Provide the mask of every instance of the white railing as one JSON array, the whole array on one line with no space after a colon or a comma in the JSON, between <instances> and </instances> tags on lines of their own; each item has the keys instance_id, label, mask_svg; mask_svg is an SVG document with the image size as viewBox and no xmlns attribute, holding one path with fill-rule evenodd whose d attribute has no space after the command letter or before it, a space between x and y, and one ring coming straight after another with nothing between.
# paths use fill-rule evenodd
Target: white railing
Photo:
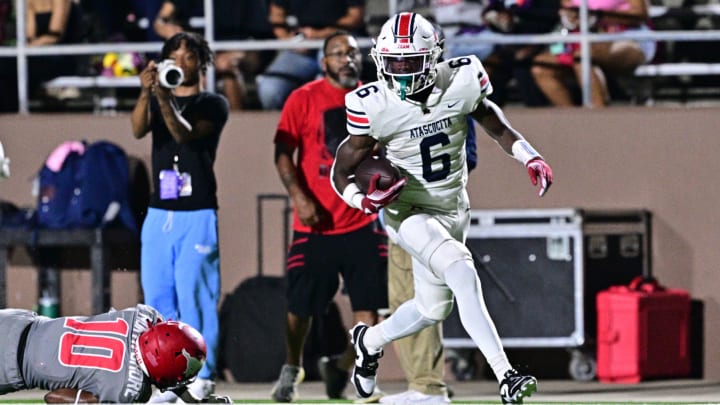
<instances>
[{"instance_id":1,"label":"white railing","mask_svg":"<svg viewBox=\"0 0 720 405\"><path fill-rule=\"evenodd\" d=\"M587 23L588 11L586 1L583 1L580 8L580 33L565 35L558 33L531 35L518 35L492 36L492 42L499 44L548 44L573 42L580 43L581 53L581 68L583 81L582 90L583 106L590 106L590 43L624 39L664 41L720 41L720 30L700 31L648 31L607 34L589 33ZM162 46L162 42L126 43L112 43L57 45L38 47L28 47L26 43L25 28L25 0L16 0L17 28L17 46L0 47L0 57L17 57L19 112L28 114L27 73L27 58L32 56L51 55L78 55L103 54L111 50L117 52L159 52ZM323 40L306 40L298 41L276 40L218 41L214 40L214 26L212 18L206 18L204 26L204 35L213 51L240 50L275 50L298 49L318 49L322 47ZM207 86L210 91L215 88L214 70L210 68L207 77ZM204 12L207 17L213 15L212 0L204 0ZM358 38L361 48L369 48L372 44L371 38ZM446 41L459 43L477 41L470 38L450 38ZM718 9L712 8L707 11L713 13L720 13ZM389 9L393 10L393 0L389 0Z\"/></svg>"}]
</instances>

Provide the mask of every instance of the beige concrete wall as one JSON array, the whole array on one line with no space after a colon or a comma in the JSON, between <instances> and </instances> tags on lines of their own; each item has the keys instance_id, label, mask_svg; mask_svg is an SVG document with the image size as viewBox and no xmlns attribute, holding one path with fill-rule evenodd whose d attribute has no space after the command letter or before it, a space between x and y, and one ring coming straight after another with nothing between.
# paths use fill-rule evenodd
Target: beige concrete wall
<instances>
[{"instance_id":1,"label":"beige concrete wall","mask_svg":"<svg viewBox=\"0 0 720 405\"><path fill-rule=\"evenodd\" d=\"M537 198L522 167L504 154L488 137L480 136L478 144L479 168L472 174L469 189L474 208L647 208L654 213L653 256L653 273L666 285L689 290L693 296L705 302L705 368L707 377L720 378L720 354L716 344L720 329L720 278L715 267L720 261L720 220L716 206L720 196L717 178L720 171L717 155L720 150L720 109L679 109L617 107L604 110L563 109L509 109L508 117L534 144L553 166L556 181L546 198ZM278 113L263 113L240 113L232 115L221 141L216 167L220 188L220 225L223 292L228 293L242 280L256 273L256 245L255 196L260 193L284 193L273 166L272 139ZM34 204L30 193L31 179L50 150L61 141L75 138L112 140L125 148L128 153L149 161L150 148L149 139L138 141L131 137L128 116L104 117L85 115L0 115L0 139L12 161L12 177L0 183L0 198L22 205ZM31 308L36 298L35 273L22 253L17 251L8 275L9 306ZM89 313L89 272L82 270L63 272L63 308L67 314ZM282 273L279 205L269 205L264 254L267 273L278 275ZM132 305L138 300L137 272L127 271L113 273L113 306L120 307Z\"/></svg>"}]
</instances>

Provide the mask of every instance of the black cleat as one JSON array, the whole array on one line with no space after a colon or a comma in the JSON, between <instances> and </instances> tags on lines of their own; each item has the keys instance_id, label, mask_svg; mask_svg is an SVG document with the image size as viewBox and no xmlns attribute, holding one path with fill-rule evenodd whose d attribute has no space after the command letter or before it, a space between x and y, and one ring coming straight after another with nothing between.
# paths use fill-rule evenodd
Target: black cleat
<instances>
[{"instance_id":1,"label":"black cleat","mask_svg":"<svg viewBox=\"0 0 720 405\"><path fill-rule=\"evenodd\" d=\"M376 373L378 366L378 359L384 355L382 351L373 355L369 353L363 342L364 336L369 327L360 321L351 331L351 340L356 352L355 366L352 373L352 382L359 398L368 398L372 396L376 387Z\"/></svg>"},{"instance_id":2,"label":"black cleat","mask_svg":"<svg viewBox=\"0 0 720 405\"><path fill-rule=\"evenodd\" d=\"M535 377L522 375L515 370L511 369L505 373L504 377L500 386L500 394L503 404L522 404L524 398L531 396L537 389L537 381Z\"/></svg>"}]
</instances>

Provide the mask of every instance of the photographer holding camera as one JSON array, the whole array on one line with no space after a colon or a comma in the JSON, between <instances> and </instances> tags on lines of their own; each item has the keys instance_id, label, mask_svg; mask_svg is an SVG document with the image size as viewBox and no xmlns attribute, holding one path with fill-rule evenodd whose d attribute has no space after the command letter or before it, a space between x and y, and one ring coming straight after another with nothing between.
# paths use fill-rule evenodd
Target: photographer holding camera
<instances>
[{"instance_id":1,"label":"photographer holding camera","mask_svg":"<svg viewBox=\"0 0 720 405\"><path fill-rule=\"evenodd\" d=\"M196 328L203 336L207 345L207 359L196 380L187 387L196 396L204 398L213 392L218 341L218 317L217 308L220 290L219 256L217 226L217 186L213 167L221 132L228 118L228 104L225 97L203 91L201 85L206 68L213 63L213 54L207 43L199 34L182 32L166 40L161 51L161 63L150 61L140 75L142 88L131 117L133 134L138 140L152 131L152 167L153 191L141 234L141 281L146 304L153 306L167 319L180 320ZM151 397L151 402L176 402L178 397L167 391Z\"/></svg>"}]
</instances>

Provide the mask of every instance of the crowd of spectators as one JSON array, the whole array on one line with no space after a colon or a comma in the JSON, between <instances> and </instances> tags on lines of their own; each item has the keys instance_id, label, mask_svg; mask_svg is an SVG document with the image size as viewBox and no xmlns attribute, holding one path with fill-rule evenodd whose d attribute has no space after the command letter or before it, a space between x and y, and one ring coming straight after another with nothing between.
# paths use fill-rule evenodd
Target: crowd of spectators
<instances>
[{"instance_id":1,"label":"crowd of spectators","mask_svg":"<svg viewBox=\"0 0 720 405\"><path fill-rule=\"evenodd\" d=\"M442 26L447 36L445 58L474 54L482 60L496 88L493 98L500 106L511 100L530 106L571 106L580 104L581 73L578 44L537 45L495 44L493 37L518 34L569 33L577 30L578 1L568 0L404 0L398 2L399 11L419 11ZM204 33L204 0L25 0L27 8L26 34L29 46L77 43L104 43L160 41L180 31L192 30ZM372 36L371 17L365 0L318 0L308 1L286 0L214 0L214 41L277 39L291 41L302 39L322 39L338 29L346 29L359 37ZM256 109L280 110L291 90L320 76L319 49L272 50L259 51L229 50L218 51L215 65L217 90L228 98L231 110ZM623 93L617 92L616 79L629 76L638 65L657 59L654 41L617 41L592 44L591 98L593 106L605 106ZM649 11L650 0L590 0L590 30L597 32L611 32L653 29ZM57 58L53 56L30 56L28 65L30 97L42 97L43 83L54 77L68 75L101 75L101 55ZM17 110L17 65L14 57L0 57L0 90L6 95L0 103L0 112ZM15 42L15 19L14 0L0 0L0 44L11 45ZM367 53L363 51L364 81L374 80L376 73ZM142 55L146 61L157 55Z\"/></svg>"}]
</instances>

